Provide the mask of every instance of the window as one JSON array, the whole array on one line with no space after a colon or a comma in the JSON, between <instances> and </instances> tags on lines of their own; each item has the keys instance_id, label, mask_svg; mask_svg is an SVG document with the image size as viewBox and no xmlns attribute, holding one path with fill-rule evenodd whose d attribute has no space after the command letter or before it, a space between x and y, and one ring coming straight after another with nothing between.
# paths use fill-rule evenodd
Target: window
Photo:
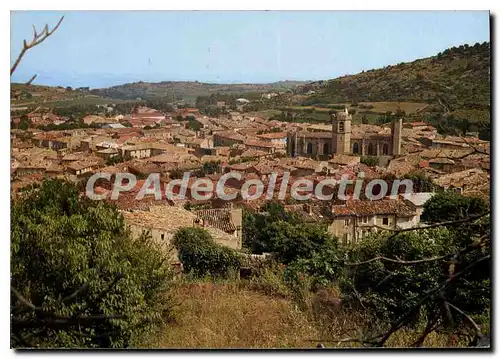
<instances>
[{"instance_id":1,"label":"window","mask_svg":"<svg viewBox=\"0 0 500 359\"><path fill-rule=\"evenodd\" d=\"M161 240L164 240L164 234L161 234Z\"/></svg>"},{"instance_id":2,"label":"window","mask_svg":"<svg viewBox=\"0 0 500 359\"><path fill-rule=\"evenodd\" d=\"M372 143L369 143L368 148L368 155L374 155L374 149Z\"/></svg>"},{"instance_id":3,"label":"window","mask_svg":"<svg viewBox=\"0 0 500 359\"><path fill-rule=\"evenodd\" d=\"M384 217L383 220L383 225L388 225L389 223L389 218L388 217Z\"/></svg>"},{"instance_id":4,"label":"window","mask_svg":"<svg viewBox=\"0 0 500 359\"><path fill-rule=\"evenodd\" d=\"M388 155L388 144L384 144L383 147L383 155Z\"/></svg>"},{"instance_id":5,"label":"window","mask_svg":"<svg viewBox=\"0 0 500 359\"><path fill-rule=\"evenodd\" d=\"M311 142L310 142L308 143L307 144L307 154L312 154L313 150L313 146Z\"/></svg>"},{"instance_id":6,"label":"window","mask_svg":"<svg viewBox=\"0 0 500 359\"><path fill-rule=\"evenodd\" d=\"M359 147L358 143L354 143L353 148L353 153L355 154L359 153Z\"/></svg>"},{"instance_id":7,"label":"window","mask_svg":"<svg viewBox=\"0 0 500 359\"><path fill-rule=\"evenodd\" d=\"M349 219L345 219L345 226L348 226L350 224L350 220Z\"/></svg>"},{"instance_id":8,"label":"window","mask_svg":"<svg viewBox=\"0 0 500 359\"><path fill-rule=\"evenodd\" d=\"M323 154L325 155L329 155L330 150L329 149L329 144L327 143L326 142L323 146Z\"/></svg>"},{"instance_id":9,"label":"window","mask_svg":"<svg viewBox=\"0 0 500 359\"><path fill-rule=\"evenodd\" d=\"M339 122L338 131L340 133L344 132L344 124L343 122Z\"/></svg>"},{"instance_id":10,"label":"window","mask_svg":"<svg viewBox=\"0 0 500 359\"><path fill-rule=\"evenodd\" d=\"M366 224L367 222L368 224L368 217L367 216L363 216L362 219L362 223Z\"/></svg>"},{"instance_id":11,"label":"window","mask_svg":"<svg viewBox=\"0 0 500 359\"><path fill-rule=\"evenodd\" d=\"M349 244L351 240L350 235L349 233L345 233L344 236L344 244Z\"/></svg>"}]
</instances>

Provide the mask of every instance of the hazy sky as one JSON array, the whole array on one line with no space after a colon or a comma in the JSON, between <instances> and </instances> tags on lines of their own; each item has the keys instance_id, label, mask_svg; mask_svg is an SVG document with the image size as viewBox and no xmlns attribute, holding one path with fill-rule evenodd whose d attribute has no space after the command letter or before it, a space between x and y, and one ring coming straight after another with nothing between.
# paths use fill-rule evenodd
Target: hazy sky
<instances>
[{"instance_id":1,"label":"hazy sky","mask_svg":"<svg viewBox=\"0 0 500 359\"><path fill-rule=\"evenodd\" d=\"M134 81L197 80L203 82L233 83L238 82L271 82L281 80L305 80L326 79L430 56L449 47L466 43L489 41L489 13L485 11L403 12L251 11L151 11L71 11L59 12L37 11L23 12L11 12L11 64L15 60L22 46L22 39L31 39L33 23L41 30L46 23L53 27L62 14L66 17L58 30L42 44L28 51L12 78L16 82L26 81L35 73L39 74L34 83L53 85L103 87Z\"/></svg>"}]
</instances>

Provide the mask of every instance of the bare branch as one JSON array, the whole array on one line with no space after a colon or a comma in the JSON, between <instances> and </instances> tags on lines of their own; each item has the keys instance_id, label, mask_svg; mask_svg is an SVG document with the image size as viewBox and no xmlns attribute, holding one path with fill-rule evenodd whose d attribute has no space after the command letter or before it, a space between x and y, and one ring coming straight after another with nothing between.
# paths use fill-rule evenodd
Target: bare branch
<instances>
[{"instance_id":1,"label":"bare branch","mask_svg":"<svg viewBox=\"0 0 500 359\"><path fill-rule=\"evenodd\" d=\"M426 229L439 227L470 222L475 220L486 216L490 214L490 212L489 211L484 213L457 220L448 221L437 223L432 224L424 226L418 227L404 228L406 229L391 230L394 232L393 236L403 232L413 231Z\"/></svg>"},{"instance_id":2,"label":"bare branch","mask_svg":"<svg viewBox=\"0 0 500 359\"><path fill-rule=\"evenodd\" d=\"M457 257L474 249L481 247L485 243L489 241L489 234L479 237L479 240L461 249L457 252L449 253L445 255L434 257L417 260L410 260L408 261L399 259L395 259L382 256L378 256L365 261L357 262L351 262L343 263L347 266L357 266L370 263L376 261L380 260L398 264L407 265L411 265L424 263L442 260L447 259L451 257ZM384 282L387 278L383 279Z\"/></svg>"},{"instance_id":3,"label":"bare branch","mask_svg":"<svg viewBox=\"0 0 500 359\"><path fill-rule=\"evenodd\" d=\"M62 300L63 303L68 302L77 297L78 295L89 287L87 283L85 283L85 284L73 293L72 294L68 296L63 299Z\"/></svg>"},{"instance_id":4,"label":"bare branch","mask_svg":"<svg viewBox=\"0 0 500 359\"><path fill-rule=\"evenodd\" d=\"M31 84L35 79L37 76L37 74L34 74L28 82L27 81L25 85L31 85Z\"/></svg>"},{"instance_id":5,"label":"bare branch","mask_svg":"<svg viewBox=\"0 0 500 359\"><path fill-rule=\"evenodd\" d=\"M28 44L26 40L23 41L23 48L17 58L10 70L10 75L12 75L16 69L24 55L29 49L34 47L42 42L56 31L62 22L65 16L62 16L56 25L53 29L49 31L48 26L49 25L45 25L44 30L38 34L35 27L33 26L34 33L32 41Z\"/></svg>"},{"instance_id":6,"label":"bare branch","mask_svg":"<svg viewBox=\"0 0 500 359\"><path fill-rule=\"evenodd\" d=\"M11 286L11 290L14 294L18 300L21 304L36 311L38 310L42 310L41 308L37 307L28 300L18 292L15 288Z\"/></svg>"},{"instance_id":7,"label":"bare branch","mask_svg":"<svg viewBox=\"0 0 500 359\"><path fill-rule=\"evenodd\" d=\"M423 259L406 261L404 260L394 259L382 256L378 256L365 261L359 262L345 263L346 266L357 266L370 263L372 262L381 260L393 263L408 265L418 264L423 263L436 261L444 259L445 259L453 254L448 254L442 256Z\"/></svg>"},{"instance_id":8,"label":"bare branch","mask_svg":"<svg viewBox=\"0 0 500 359\"><path fill-rule=\"evenodd\" d=\"M11 285L11 291L17 299L20 305L29 311L33 310L35 317L24 318L16 315L24 310L11 310L11 323L12 327L11 336L12 340L23 346L29 346L28 338L39 335L48 329L63 330L70 330L76 326L79 328L81 325L88 326L93 326L98 322L113 319L125 319L127 316L119 315L81 315L82 312L86 310L92 305L96 305L116 284L123 276L120 272L111 283L103 290L98 294L96 298L78 310L70 316L59 315L55 312L51 311L47 311L40 307L36 306L23 296ZM72 300L89 287L86 283L70 295L60 300L61 304ZM27 328L32 329L42 328L38 332L34 332L27 337L22 337L20 331Z\"/></svg>"},{"instance_id":9,"label":"bare branch","mask_svg":"<svg viewBox=\"0 0 500 359\"><path fill-rule=\"evenodd\" d=\"M304 341L312 342L338 343L337 344L343 343L347 343L351 342L363 344L375 345L379 342L375 341L375 340L381 337L382 337L382 335L378 335L370 338L365 339L361 338L353 338L333 339L329 340L329 339L322 340L312 339L307 339Z\"/></svg>"},{"instance_id":10,"label":"bare branch","mask_svg":"<svg viewBox=\"0 0 500 359\"><path fill-rule=\"evenodd\" d=\"M468 320L475 329L476 331L476 333L481 334L481 332L480 328L474 320L468 315L460 309L454 305L448 302L446 302L447 305L461 314Z\"/></svg>"},{"instance_id":11,"label":"bare branch","mask_svg":"<svg viewBox=\"0 0 500 359\"><path fill-rule=\"evenodd\" d=\"M371 226L371 228L376 228L385 231L391 232L393 233L389 239L390 239L397 235L397 234L405 232L422 230L427 229L439 227L443 227L458 224L470 222L475 220L486 216L490 214L489 211L478 215L470 216L465 218L456 220L442 222L438 223L434 223L429 225L399 229L395 229L387 228L379 226Z\"/></svg>"},{"instance_id":12,"label":"bare branch","mask_svg":"<svg viewBox=\"0 0 500 359\"><path fill-rule=\"evenodd\" d=\"M119 273L118 273L114 280L109 284L107 288L101 291L95 300L95 302L97 302L101 300L116 284L119 280L123 278L123 274ZM82 307L74 313L72 317L73 319L83 312L89 307L90 303L86 303L88 304Z\"/></svg>"},{"instance_id":13,"label":"bare branch","mask_svg":"<svg viewBox=\"0 0 500 359\"><path fill-rule=\"evenodd\" d=\"M439 319L439 315L441 311L441 308L442 307L438 306L433 310L433 314L432 318L429 318L427 325L420 337L417 340L412 346L417 347L421 347L425 339L435 328L436 324L437 324Z\"/></svg>"},{"instance_id":14,"label":"bare branch","mask_svg":"<svg viewBox=\"0 0 500 359\"><path fill-rule=\"evenodd\" d=\"M491 258L491 255L487 255L477 260L469 265L461 271L448 278L448 279L437 286L425 292L421 300L409 310L396 322L392 325L388 332L386 332L380 341L376 346L383 346L392 334L403 326L407 318L411 315L423 305L431 295L438 291L447 287L448 285L459 277L468 272L474 267L483 261Z\"/></svg>"}]
</instances>

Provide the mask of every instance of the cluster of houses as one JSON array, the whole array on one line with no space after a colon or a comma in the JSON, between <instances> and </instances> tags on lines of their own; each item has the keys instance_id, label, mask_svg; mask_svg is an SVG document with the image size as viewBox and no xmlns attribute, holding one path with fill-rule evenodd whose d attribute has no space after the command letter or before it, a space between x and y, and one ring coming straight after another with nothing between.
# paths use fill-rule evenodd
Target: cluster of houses
<instances>
[{"instance_id":1,"label":"cluster of houses","mask_svg":"<svg viewBox=\"0 0 500 359\"><path fill-rule=\"evenodd\" d=\"M190 186L197 177L216 183L226 173L236 171L242 174L241 180L233 178L224 183L224 193L238 192L247 180L260 179L267 191L273 174L276 178L275 192L284 180L285 173L289 175L283 204L286 210L298 214L306 220L325 223L331 233L346 243L355 244L371 231L411 227L419 224L424 204L434 193L419 192L408 195L396 194L377 201L350 198L346 201L324 201L313 196L305 203L296 202L290 195L290 188L296 180L307 178L316 183L328 178L370 179L385 178L400 178L417 173L430 179L440 188L457 190L462 193L489 197L490 183L490 143L471 136L461 137L442 136L431 126L423 122L398 122L384 126L352 124L348 111L333 116L331 125L282 122L235 112L215 118L201 115L197 109L187 108L168 114L149 108L140 108L132 113L112 117L88 116L83 118L84 123L101 125L90 128L59 131L23 130L11 129L11 188L14 196L26 187L47 178L63 178L76 182L86 181L92 174L99 172L112 173L129 172L139 177L136 187L115 201L134 234L150 231L154 239L166 247L177 229L184 226L201 226L210 231L218 243L241 249L242 207L259 211L267 201L266 197L250 200L237 196L229 204L216 196L208 200L195 200L189 196ZM177 200L168 199L163 191L161 202L149 195L138 201L135 196L150 173L159 173L162 188L184 171L191 171L187 197ZM32 117L32 121L56 123L58 117L45 114L38 118ZM373 156L379 159L378 166L369 166L362 163L363 156ZM104 181L96 185L96 192L109 190L112 183ZM197 121L196 131L188 124Z\"/></svg>"}]
</instances>

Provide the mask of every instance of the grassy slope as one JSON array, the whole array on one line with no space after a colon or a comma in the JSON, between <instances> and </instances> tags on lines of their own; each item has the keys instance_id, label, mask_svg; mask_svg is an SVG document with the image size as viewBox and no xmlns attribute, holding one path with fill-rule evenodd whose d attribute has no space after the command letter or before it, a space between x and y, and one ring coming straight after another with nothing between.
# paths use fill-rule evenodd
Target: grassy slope
<instances>
[{"instance_id":1,"label":"grassy slope","mask_svg":"<svg viewBox=\"0 0 500 359\"><path fill-rule=\"evenodd\" d=\"M149 348L313 348L321 342L327 347L360 347L357 342L338 342L339 339L360 337L364 326L361 314L346 310L333 313L322 307L314 312L314 304L306 311L300 310L291 298L272 296L255 290L240 281L222 283L210 283L204 282L178 283L173 291L174 302L178 303L176 309L176 320L165 328L145 346ZM391 347L408 347L417 340L423 328L417 330L403 330L396 332L386 344ZM438 347L461 346L458 341L452 340L445 334L432 333L424 342L425 347ZM377 333L384 329L378 328Z\"/></svg>"},{"instance_id":2,"label":"grassy slope","mask_svg":"<svg viewBox=\"0 0 500 359\"><path fill-rule=\"evenodd\" d=\"M152 346L160 348L255 348L312 347L311 343L304 340L310 338L318 338L317 332L303 313L295 309L293 304L288 300L270 297L229 284L194 283L178 288L175 292L175 298L180 304L178 309L177 322L168 327Z\"/></svg>"}]
</instances>

